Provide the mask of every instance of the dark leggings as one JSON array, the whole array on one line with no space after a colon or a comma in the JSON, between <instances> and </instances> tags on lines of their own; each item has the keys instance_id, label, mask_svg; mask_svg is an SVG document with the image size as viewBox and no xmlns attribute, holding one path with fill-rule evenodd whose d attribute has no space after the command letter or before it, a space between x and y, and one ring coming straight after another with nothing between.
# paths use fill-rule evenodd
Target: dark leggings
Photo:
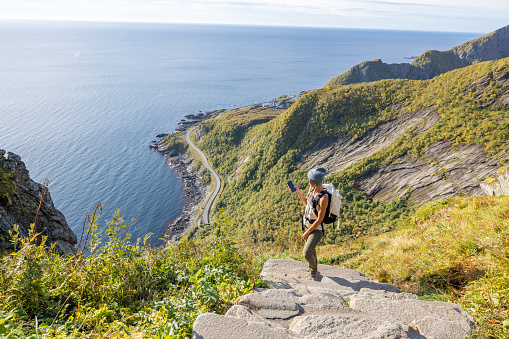
<instances>
[{"instance_id":1,"label":"dark leggings","mask_svg":"<svg viewBox=\"0 0 509 339\"><path fill-rule=\"evenodd\" d=\"M323 235L323 233L321 230L315 229L309 236L305 244L303 251L303 255L309 264L309 271L313 274L318 274L318 267L316 251L316 247Z\"/></svg>"}]
</instances>

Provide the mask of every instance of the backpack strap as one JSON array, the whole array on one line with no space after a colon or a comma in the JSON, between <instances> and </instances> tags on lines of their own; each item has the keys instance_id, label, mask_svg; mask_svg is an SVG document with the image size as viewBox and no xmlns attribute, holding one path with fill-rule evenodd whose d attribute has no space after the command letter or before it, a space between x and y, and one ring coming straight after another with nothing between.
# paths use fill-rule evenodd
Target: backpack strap
<instances>
[{"instance_id":1,"label":"backpack strap","mask_svg":"<svg viewBox=\"0 0 509 339\"><path fill-rule=\"evenodd\" d=\"M329 215L330 213L330 207L332 195L328 191L324 189L315 196L312 200L312 206L315 213L318 218L317 204L324 195L328 195L328 202L325 215ZM323 237L321 238L325 238L325 227L322 227Z\"/></svg>"},{"instance_id":2,"label":"backpack strap","mask_svg":"<svg viewBox=\"0 0 509 339\"><path fill-rule=\"evenodd\" d=\"M328 191L324 189L315 196L312 200L312 206L315 213L318 218L318 216L317 205L320 200L325 194L328 195L329 201L328 206L327 204L326 214L327 216L330 212L330 208L331 196L332 196Z\"/></svg>"}]
</instances>

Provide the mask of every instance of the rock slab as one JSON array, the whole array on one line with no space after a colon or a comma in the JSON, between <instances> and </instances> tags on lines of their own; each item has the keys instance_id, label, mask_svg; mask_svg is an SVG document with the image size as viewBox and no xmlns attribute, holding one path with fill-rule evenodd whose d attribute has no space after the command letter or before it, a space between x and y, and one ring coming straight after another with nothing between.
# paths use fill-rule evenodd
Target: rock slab
<instances>
[{"instance_id":1,"label":"rock slab","mask_svg":"<svg viewBox=\"0 0 509 339\"><path fill-rule=\"evenodd\" d=\"M474 324L473 318L464 312L461 306L452 303L421 301L416 295L408 293L400 293L394 286L369 280L361 273L351 269L323 265L319 265L319 281L309 280L307 272L307 264L293 260L271 259L265 263L261 276L271 288L262 289L242 297L228 311L225 316L209 313L201 314L194 323L192 337L197 339L246 338L362 338L457 339L470 337Z\"/></svg>"},{"instance_id":2,"label":"rock slab","mask_svg":"<svg viewBox=\"0 0 509 339\"><path fill-rule=\"evenodd\" d=\"M33 181L30 177L27 169L20 156L4 150L0 150L0 168L7 173L9 173L10 179L7 179L10 183L2 181L0 184L5 185L14 184L15 189L13 194L9 196L0 196L0 248L9 250L13 248L13 244L10 241L9 231L12 231L14 223L19 225L19 232L21 237L27 237L30 225L34 223L40 200L40 194L42 190L42 185ZM64 216L54 205L49 191L46 190L42 203L36 226L36 232L47 237L46 245L55 245L54 249L57 253L64 254L69 254L74 253L74 246L77 242L77 238L68 225Z\"/></svg>"}]
</instances>

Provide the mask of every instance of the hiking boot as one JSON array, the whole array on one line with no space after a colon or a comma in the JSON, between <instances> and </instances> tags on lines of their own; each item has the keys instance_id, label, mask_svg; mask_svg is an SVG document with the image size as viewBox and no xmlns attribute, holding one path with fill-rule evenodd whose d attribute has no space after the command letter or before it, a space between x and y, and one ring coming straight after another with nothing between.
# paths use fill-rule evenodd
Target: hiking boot
<instances>
[{"instance_id":1,"label":"hiking boot","mask_svg":"<svg viewBox=\"0 0 509 339\"><path fill-rule=\"evenodd\" d=\"M311 271L309 276L311 280L315 281L319 281L318 278L318 272L316 273L311 273Z\"/></svg>"}]
</instances>

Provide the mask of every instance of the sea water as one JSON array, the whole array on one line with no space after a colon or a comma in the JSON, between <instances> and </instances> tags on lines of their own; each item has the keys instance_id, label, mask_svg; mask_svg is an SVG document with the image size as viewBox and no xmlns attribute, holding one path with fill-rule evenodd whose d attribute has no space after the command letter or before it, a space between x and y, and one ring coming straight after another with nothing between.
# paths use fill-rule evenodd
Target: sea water
<instances>
[{"instance_id":1,"label":"sea water","mask_svg":"<svg viewBox=\"0 0 509 339\"><path fill-rule=\"evenodd\" d=\"M161 238L169 221L179 216L185 201L181 181L165 162L165 158L147 148L157 134L172 132L181 118L188 114L266 101L284 94L294 94L324 86L330 79L362 61L379 58L388 63L405 62L429 49L445 50L481 35L477 33L453 33L373 30L165 24L77 23L65 22L0 21L0 148L20 154L35 181L51 180L50 191L56 207L64 213L70 226L77 235L81 234L85 213L101 202L104 208L102 226L117 208L125 220L137 219L132 227L134 239L153 232L153 239Z\"/></svg>"}]
</instances>

